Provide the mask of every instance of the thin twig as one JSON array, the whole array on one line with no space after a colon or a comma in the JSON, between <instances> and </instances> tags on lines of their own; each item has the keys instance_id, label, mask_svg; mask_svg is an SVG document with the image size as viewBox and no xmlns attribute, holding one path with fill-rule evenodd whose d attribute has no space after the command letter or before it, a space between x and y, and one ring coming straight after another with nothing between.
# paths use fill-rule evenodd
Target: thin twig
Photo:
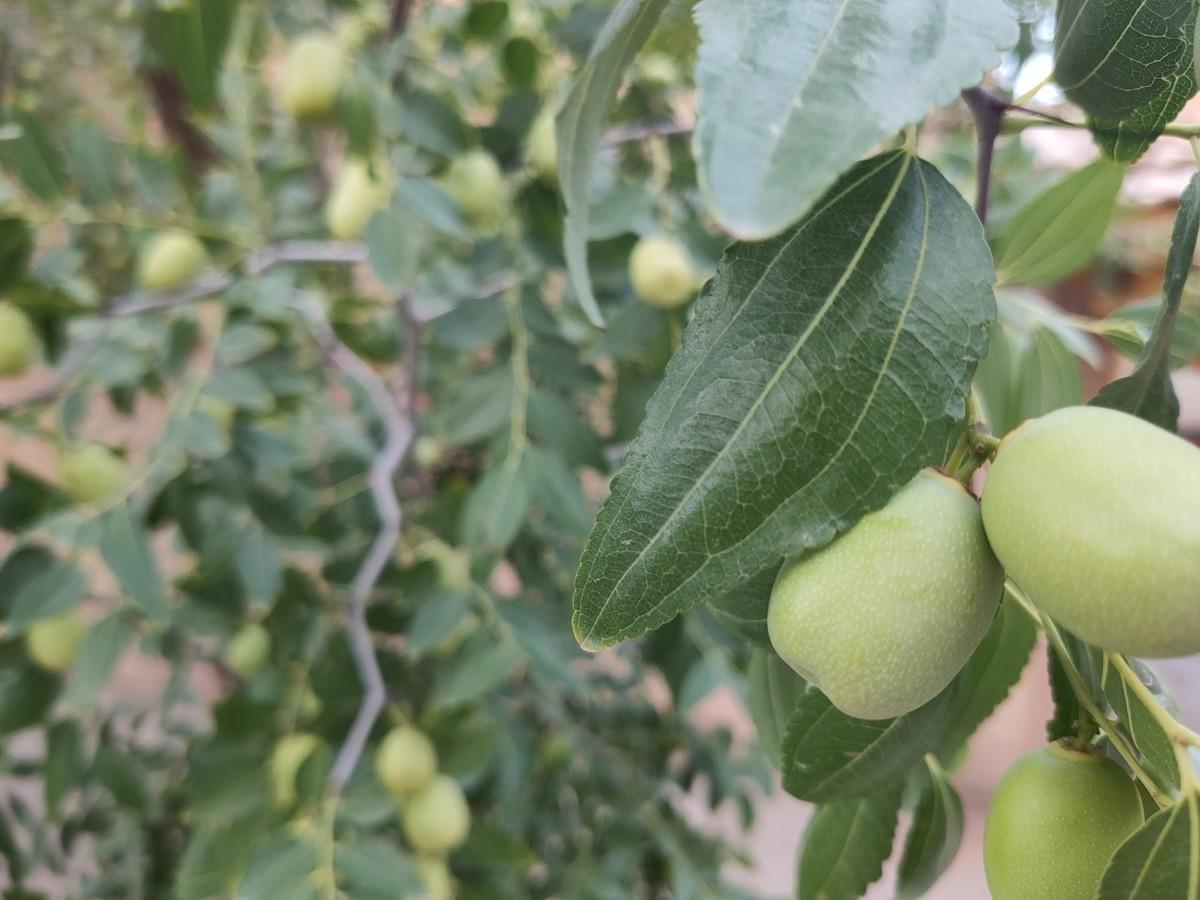
<instances>
[{"instance_id":1,"label":"thin twig","mask_svg":"<svg viewBox=\"0 0 1200 900\"><path fill-rule=\"evenodd\" d=\"M307 295L302 299L301 310L313 328L316 338L333 364L362 387L385 429L387 439L370 466L369 482L370 491L380 519L380 528L351 583L347 627L356 666L364 688L364 696L351 728L338 751L330 776L331 789L336 794L342 791L354 772L372 729L386 703L386 691L366 618L366 610L371 593L393 552L400 534L402 515L393 480L407 453L414 431L411 419L402 412L401 406L382 378L336 337L319 299Z\"/></svg>"},{"instance_id":2,"label":"thin twig","mask_svg":"<svg viewBox=\"0 0 1200 900\"><path fill-rule=\"evenodd\" d=\"M649 137L686 135L692 133L694 125L668 121L639 125L632 125L610 129L603 137L601 142L602 146L610 146L642 140Z\"/></svg>"},{"instance_id":3,"label":"thin twig","mask_svg":"<svg viewBox=\"0 0 1200 900\"><path fill-rule=\"evenodd\" d=\"M218 294L232 286L237 280L237 270L222 271L209 270L181 289L167 293L135 292L115 299L97 315L100 321L96 330L67 353L53 381L25 396L12 400L0 401L0 414L26 406L52 401L67 389L108 335L119 319L151 312L177 308ZM241 268L246 275L259 275L276 265L287 263L328 263L351 264L365 262L368 254L364 245L352 242L290 241L272 245L251 253L243 260Z\"/></svg>"},{"instance_id":4,"label":"thin twig","mask_svg":"<svg viewBox=\"0 0 1200 900\"><path fill-rule=\"evenodd\" d=\"M962 96L974 118L977 137L977 187L975 208L980 221L986 225L988 211L995 142L1000 133L1002 123L1009 104L978 87L963 91Z\"/></svg>"}]
</instances>

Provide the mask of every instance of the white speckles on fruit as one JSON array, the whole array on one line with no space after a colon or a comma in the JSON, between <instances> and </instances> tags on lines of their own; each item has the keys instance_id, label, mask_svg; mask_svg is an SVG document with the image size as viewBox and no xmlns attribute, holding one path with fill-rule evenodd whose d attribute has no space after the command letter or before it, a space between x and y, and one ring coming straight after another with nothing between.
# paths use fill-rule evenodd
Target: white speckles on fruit
<instances>
[{"instance_id":1,"label":"white speckles on fruit","mask_svg":"<svg viewBox=\"0 0 1200 900\"><path fill-rule=\"evenodd\" d=\"M1090 643L1114 651L1152 658L1200 653L1200 448L1129 414L1095 407L1070 407L1029 422L1004 439L985 485L981 509L988 538L1009 574L1046 613Z\"/></svg>"},{"instance_id":2,"label":"white speckles on fruit","mask_svg":"<svg viewBox=\"0 0 1200 900\"><path fill-rule=\"evenodd\" d=\"M686 305L694 294L696 277L687 248L679 241L670 237L658 235L640 239L631 252L629 263L629 274L635 292L648 304L665 309L673 309Z\"/></svg>"},{"instance_id":3,"label":"white speckles on fruit","mask_svg":"<svg viewBox=\"0 0 1200 900\"><path fill-rule=\"evenodd\" d=\"M984 852L987 881L993 900L1093 900L1112 853L1142 823L1143 815L1135 784L1114 762L1098 752L1078 752L1056 744L1034 750L1015 763L1001 781L995 793L986 820Z\"/></svg>"},{"instance_id":4,"label":"white speckles on fruit","mask_svg":"<svg viewBox=\"0 0 1200 900\"><path fill-rule=\"evenodd\" d=\"M987 631L1001 597L1003 574L984 537L977 503L956 481L925 469L882 509L864 516L853 528L816 552L784 566L772 592L767 624L773 647L786 662L821 689L841 711L860 718L881 719L904 714L935 698L958 673Z\"/></svg>"}]
</instances>

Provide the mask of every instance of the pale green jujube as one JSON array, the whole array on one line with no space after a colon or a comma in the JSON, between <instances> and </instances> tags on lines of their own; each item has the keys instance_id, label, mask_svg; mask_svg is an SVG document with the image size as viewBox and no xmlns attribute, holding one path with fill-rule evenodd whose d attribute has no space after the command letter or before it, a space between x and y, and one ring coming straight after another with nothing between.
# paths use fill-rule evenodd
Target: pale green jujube
<instances>
[{"instance_id":1,"label":"pale green jujube","mask_svg":"<svg viewBox=\"0 0 1200 900\"><path fill-rule=\"evenodd\" d=\"M1000 447L984 488L982 510L987 536L1008 573L1042 610L1082 638L1104 649L1148 657L1170 657L1200 652L1200 450L1173 434L1126 413L1095 407L1068 407L1029 422L1009 435Z\"/></svg>"},{"instance_id":2,"label":"pale green jujube","mask_svg":"<svg viewBox=\"0 0 1200 900\"><path fill-rule=\"evenodd\" d=\"M841 712L864 719L881 719L905 714L934 698L952 681L987 632L1002 595L1003 573L984 536L977 501L957 482L933 470L922 471L882 509L864 516L853 528L820 550L785 566L775 584L768 612L768 628L773 647L790 666L821 689Z\"/></svg>"}]
</instances>

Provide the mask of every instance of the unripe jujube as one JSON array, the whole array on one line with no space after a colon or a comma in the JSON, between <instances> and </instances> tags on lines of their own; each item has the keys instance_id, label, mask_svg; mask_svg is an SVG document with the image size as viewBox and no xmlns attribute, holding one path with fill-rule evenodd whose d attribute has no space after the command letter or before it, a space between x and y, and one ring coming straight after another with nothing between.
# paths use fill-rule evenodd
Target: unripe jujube
<instances>
[{"instance_id":1,"label":"unripe jujube","mask_svg":"<svg viewBox=\"0 0 1200 900\"><path fill-rule=\"evenodd\" d=\"M344 240L354 240L362 235L374 213L386 206L391 192L390 185L383 171L372 174L366 162L359 160L349 160L338 177L326 204L326 219L330 232L334 237Z\"/></svg>"},{"instance_id":2,"label":"unripe jujube","mask_svg":"<svg viewBox=\"0 0 1200 900\"><path fill-rule=\"evenodd\" d=\"M226 666L237 675L246 678L260 671L269 659L271 648L271 636L263 625L254 622L243 625L230 641L225 650L224 659Z\"/></svg>"},{"instance_id":3,"label":"unripe jujube","mask_svg":"<svg viewBox=\"0 0 1200 900\"><path fill-rule=\"evenodd\" d=\"M173 230L159 233L149 240L140 256L138 273L139 283L144 289L152 291L169 291L183 286L196 277L204 266L207 256L204 246L195 236L187 232Z\"/></svg>"},{"instance_id":4,"label":"unripe jujube","mask_svg":"<svg viewBox=\"0 0 1200 900\"><path fill-rule=\"evenodd\" d=\"M911 711L937 696L961 669L988 630L1002 595L1003 572L986 543L977 503L958 482L932 470L922 471L883 508L867 515L830 544L783 567L773 590L768 611L768 630L773 647L790 666L821 689L835 706L850 716L881 720Z\"/></svg>"},{"instance_id":5,"label":"unripe jujube","mask_svg":"<svg viewBox=\"0 0 1200 900\"><path fill-rule=\"evenodd\" d=\"M375 758L375 770L380 782L395 795L404 797L423 787L433 778L437 771L437 757L434 745L423 732L410 726L398 726L389 731L379 746Z\"/></svg>"},{"instance_id":6,"label":"unripe jujube","mask_svg":"<svg viewBox=\"0 0 1200 900\"><path fill-rule=\"evenodd\" d=\"M1070 407L1053 412L1018 428L1002 442L983 491L982 510L988 539L1009 574L1040 608L1086 641L1109 650L1150 658L1200 653L1200 448L1127 413L1095 407Z\"/></svg>"},{"instance_id":7,"label":"unripe jujube","mask_svg":"<svg viewBox=\"0 0 1200 900\"><path fill-rule=\"evenodd\" d=\"M444 859L420 856L415 859L415 866L424 887L424 894L420 895L419 900L453 900L455 895L454 880Z\"/></svg>"},{"instance_id":8,"label":"unripe jujube","mask_svg":"<svg viewBox=\"0 0 1200 900\"><path fill-rule=\"evenodd\" d=\"M39 342L33 324L24 312L12 304L0 302L0 377L21 374L31 366L38 354Z\"/></svg>"},{"instance_id":9,"label":"unripe jujube","mask_svg":"<svg viewBox=\"0 0 1200 900\"><path fill-rule=\"evenodd\" d=\"M452 161L444 176L444 186L466 217L475 223L486 224L493 223L503 209L506 201L506 189L501 169L495 158L485 150L472 150Z\"/></svg>"},{"instance_id":10,"label":"unripe jujube","mask_svg":"<svg viewBox=\"0 0 1200 900\"><path fill-rule=\"evenodd\" d=\"M71 611L60 615L38 620L31 624L26 634L26 649L31 659L41 667L50 671L61 672L71 667L87 633L87 623L77 611Z\"/></svg>"},{"instance_id":11,"label":"unripe jujube","mask_svg":"<svg viewBox=\"0 0 1200 900\"><path fill-rule=\"evenodd\" d=\"M695 277L690 256L685 246L674 238L657 235L643 238L637 242L631 253L629 263L629 274L635 292L649 305L665 309L673 309L686 305L695 291Z\"/></svg>"},{"instance_id":12,"label":"unripe jujube","mask_svg":"<svg viewBox=\"0 0 1200 900\"><path fill-rule=\"evenodd\" d=\"M295 732L282 737L276 745L269 762L269 771L274 799L279 807L290 807L297 799L296 785L297 777L305 762L321 745L321 740L317 735L306 732Z\"/></svg>"},{"instance_id":13,"label":"unripe jujube","mask_svg":"<svg viewBox=\"0 0 1200 900\"><path fill-rule=\"evenodd\" d=\"M281 102L284 109L297 120L320 119L332 110L345 73L345 54L337 39L332 35L315 32L299 37L288 50L281 90Z\"/></svg>"},{"instance_id":14,"label":"unripe jujube","mask_svg":"<svg viewBox=\"0 0 1200 900\"><path fill-rule=\"evenodd\" d=\"M527 143L529 158L540 177L548 181L557 181L557 142L554 116L548 112L544 112L534 122L529 133Z\"/></svg>"},{"instance_id":15,"label":"unripe jujube","mask_svg":"<svg viewBox=\"0 0 1200 900\"><path fill-rule=\"evenodd\" d=\"M470 830L470 810L462 790L454 779L445 775L439 775L414 794L404 811L403 830L406 838L413 849L420 853L435 855L445 854L464 842Z\"/></svg>"},{"instance_id":16,"label":"unripe jujube","mask_svg":"<svg viewBox=\"0 0 1200 900\"><path fill-rule=\"evenodd\" d=\"M63 451L59 461L60 475L64 489L69 496L78 503L89 505L102 505L117 498L127 486L127 476L125 463L107 448L99 444L87 444Z\"/></svg>"},{"instance_id":17,"label":"unripe jujube","mask_svg":"<svg viewBox=\"0 0 1200 900\"><path fill-rule=\"evenodd\" d=\"M986 820L984 852L987 881L993 900L1093 900L1112 853L1144 820L1135 784L1115 763L1097 751L1082 752L1055 744L1035 750L1020 759L1005 775L995 792Z\"/></svg>"}]
</instances>

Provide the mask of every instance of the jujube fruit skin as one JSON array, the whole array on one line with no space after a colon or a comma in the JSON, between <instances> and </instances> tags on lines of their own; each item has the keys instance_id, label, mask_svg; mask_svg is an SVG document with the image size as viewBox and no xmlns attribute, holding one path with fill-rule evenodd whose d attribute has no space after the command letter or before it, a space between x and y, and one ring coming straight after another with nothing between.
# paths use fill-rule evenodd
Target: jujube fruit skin
<instances>
[{"instance_id":1,"label":"jujube fruit skin","mask_svg":"<svg viewBox=\"0 0 1200 900\"><path fill-rule=\"evenodd\" d=\"M224 659L229 669L241 677L246 678L258 673L269 662L272 643L270 634L261 623L252 622L244 624L231 639L225 650Z\"/></svg>"},{"instance_id":2,"label":"jujube fruit skin","mask_svg":"<svg viewBox=\"0 0 1200 900\"><path fill-rule=\"evenodd\" d=\"M635 292L646 304L664 309L675 309L686 305L692 298L695 292L695 275L690 256L685 246L674 238L664 235L653 235L640 239L631 252L629 263L629 276Z\"/></svg>"},{"instance_id":3,"label":"jujube fruit skin","mask_svg":"<svg viewBox=\"0 0 1200 900\"><path fill-rule=\"evenodd\" d=\"M92 443L65 450L59 458L60 475L65 492L76 502L88 506L99 506L114 500L124 491L128 481L128 475L124 461L103 445Z\"/></svg>"},{"instance_id":4,"label":"jujube fruit skin","mask_svg":"<svg viewBox=\"0 0 1200 900\"><path fill-rule=\"evenodd\" d=\"M449 852L464 842L470 830L471 813L463 792L456 781L449 776L439 774L410 798L403 814L403 831L411 847L420 854L441 855Z\"/></svg>"},{"instance_id":5,"label":"jujube fruit skin","mask_svg":"<svg viewBox=\"0 0 1200 900\"><path fill-rule=\"evenodd\" d=\"M297 120L303 121L320 120L332 111L345 74L346 62L342 47L333 35L313 31L297 38L288 50L281 90L281 102L284 110Z\"/></svg>"},{"instance_id":6,"label":"jujube fruit skin","mask_svg":"<svg viewBox=\"0 0 1200 900\"><path fill-rule=\"evenodd\" d=\"M1067 407L1026 423L1004 438L983 488L982 514L989 541L1008 573L1041 610L1086 641L1107 650L1145 657L1172 657L1200 652L1200 450L1173 434L1126 413L1097 407Z\"/></svg>"},{"instance_id":7,"label":"jujube fruit skin","mask_svg":"<svg viewBox=\"0 0 1200 900\"><path fill-rule=\"evenodd\" d=\"M42 668L54 672L64 672L73 665L87 633L87 623L77 611L71 611L60 615L38 620L31 624L26 634L26 648L30 658Z\"/></svg>"},{"instance_id":8,"label":"jujube fruit skin","mask_svg":"<svg viewBox=\"0 0 1200 900\"><path fill-rule=\"evenodd\" d=\"M367 164L360 160L350 160L345 165L338 177L328 198L325 212L327 224L332 235L340 240L356 240L364 233L373 215L387 204L391 192L388 178L383 171L372 174Z\"/></svg>"},{"instance_id":9,"label":"jujube fruit skin","mask_svg":"<svg viewBox=\"0 0 1200 900\"><path fill-rule=\"evenodd\" d=\"M1135 784L1116 763L1097 751L1080 752L1058 743L1029 752L1011 767L997 787L986 820L984 843L985 871L993 900L1093 900L1113 852L1144 820Z\"/></svg>"},{"instance_id":10,"label":"jujube fruit skin","mask_svg":"<svg viewBox=\"0 0 1200 900\"><path fill-rule=\"evenodd\" d=\"M140 256L138 274L140 286L149 291L169 291L183 286L195 278L203 268L207 258L207 253L202 243L191 233L173 230L158 233L148 241Z\"/></svg>"},{"instance_id":11,"label":"jujube fruit skin","mask_svg":"<svg viewBox=\"0 0 1200 900\"><path fill-rule=\"evenodd\" d=\"M936 697L963 667L990 627L1002 595L1003 573L985 538L976 501L958 482L931 469L922 471L883 508L868 514L829 544L784 566L775 583L768 609L768 631L773 647L784 661L823 691L835 706L848 715L865 719L884 719L910 712Z\"/></svg>"},{"instance_id":12,"label":"jujube fruit skin","mask_svg":"<svg viewBox=\"0 0 1200 900\"><path fill-rule=\"evenodd\" d=\"M0 377L19 375L25 372L36 360L39 352L39 341L34 327L28 316L20 309L12 304L0 302Z\"/></svg>"},{"instance_id":13,"label":"jujube fruit skin","mask_svg":"<svg viewBox=\"0 0 1200 900\"><path fill-rule=\"evenodd\" d=\"M400 725L389 731L381 742L375 756L375 772L381 783L395 796L404 798L425 786L437 774L437 758L435 746L424 733L412 726Z\"/></svg>"},{"instance_id":14,"label":"jujube fruit skin","mask_svg":"<svg viewBox=\"0 0 1200 900\"><path fill-rule=\"evenodd\" d=\"M494 224L506 206L507 194L502 171L496 159L487 151L476 149L454 159L448 167L444 177L445 188L468 219L479 225Z\"/></svg>"}]
</instances>

